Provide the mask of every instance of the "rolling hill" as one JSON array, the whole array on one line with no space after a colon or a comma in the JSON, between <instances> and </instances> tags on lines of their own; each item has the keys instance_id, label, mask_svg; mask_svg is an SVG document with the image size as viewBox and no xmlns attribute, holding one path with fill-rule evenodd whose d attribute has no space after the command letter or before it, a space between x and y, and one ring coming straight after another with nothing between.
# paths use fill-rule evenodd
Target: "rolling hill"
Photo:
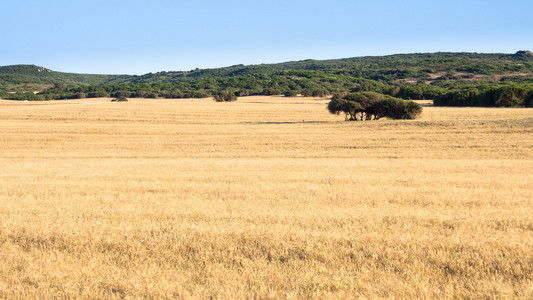
<instances>
[{"instance_id":1,"label":"rolling hill","mask_svg":"<svg viewBox=\"0 0 533 300\"><path fill-rule=\"evenodd\" d=\"M104 75L82 74L57 72L43 67L32 65L12 65L10 66L4 66L0 67L0 88L12 91L39 91L57 85L68 85L72 86L89 85L102 85L111 84L118 81L132 77L128 75Z\"/></svg>"},{"instance_id":2,"label":"rolling hill","mask_svg":"<svg viewBox=\"0 0 533 300\"><path fill-rule=\"evenodd\" d=\"M238 96L255 95L287 95L322 96L339 92L343 93L353 91L372 91L404 98L434 99L438 95L457 90L482 87L483 92L487 90L487 85L524 84L533 86L533 53L529 51L519 51L513 54L454 53L447 52L404 54L381 56L371 56L326 60L306 60L272 64L246 65L236 65L222 68L150 73L139 76L135 75L106 75L63 73L32 65L21 65L0 67L0 97L10 99L49 100L53 99L115 96L158 98L199 98L212 96L220 91L227 91Z\"/></svg>"},{"instance_id":3,"label":"rolling hill","mask_svg":"<svg viewBox=\"0 0 533 300\"><path fill-rule=\"evenodd\" d=\"M345 74L372 79L386 79L387 75L403 79L411 77L418 78L427 74L434 74L450 72L457 72L463 75L503 75L516 73L533 74L533 53L529 51L519 51L514 54L447 53L449 52L409 54L400 54L385 56L372 56L325 60L305 60L273 64L247 65L238 65L221 68L184 71L149 73L141 76L131 75L104 75L65 73L53 71L40 66L30 65L17 65L0 67L0 86L16 87L20 85L51 85L55 84L80 85L103 85L149 83L163 83L210 78L247 76L254 75L272 75L282 71L318 71L337 74Z\"/></svg>"},{"instance_id":4,"label":"rolling hill","mask_svg":"<svg viewBox=\"0 0 533 300\"><path fill-rule=\"evenodd\" d=\"M528 51L519 51L514 54L445 53L400 54L385 56L372 56L325 60L312 60L312 59L274 64L247 65L238 65L213 69L199 69L186 72L167 72L151 73L139 76L124 77L122 83L128 84L135 83L164 83L211 78L252 76L259 75L272 75L284 71L314 71L358 77L376 80L407 79L411 78L418 79L422 78L435 79L447 73L460 73L461 76L483 78L488 75L507 75L519 73L533 75L533 54ZM114 84L120 81L115 79Z\"/></svg>"}]
</instances>

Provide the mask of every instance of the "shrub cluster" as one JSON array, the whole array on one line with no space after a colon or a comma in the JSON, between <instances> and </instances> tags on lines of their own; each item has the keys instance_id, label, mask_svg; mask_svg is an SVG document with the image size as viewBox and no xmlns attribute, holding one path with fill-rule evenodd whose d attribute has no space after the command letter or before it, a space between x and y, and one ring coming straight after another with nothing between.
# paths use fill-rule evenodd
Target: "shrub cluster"
<instances>
[{"instance_id":1,"label":"shrub cluster","mask_svg":"<svg viewBox=\"0 0 533 300\"><path fill-rule=\"evenodd\" d=\"M284 94L285 97L297 97L298 95L297 91L291 90L287 91Z\"/></svg>"},{"instance_id":2,"label":"shrub cluster","mask_svg":"<svg viewBox=\"0 0 533 300\"><path fill-rule=\"evenodd\" d=\"M217 102L229 102L236 101L237 99L236 94L228 91L221 91L217 93L216 93L214 97L214 100Z\"/></svg>"},{"instance_id":3,"label":"shrub cluster","mask_svg":"<svg viewBox=\"0 0 533 300\"><path fill-rule=\"evenodd\" d=\"M533 107L533 89L529 91L524 100L524 106L527 107Z\"/></svg>"},{"instance_id":4,"label":"shrub cluster","mask_svg":"<svg viewBox=\"0 0 533 300\"><path fill-rule=\"evenodd\" d=\"M355 93L350 93L341 98L336 93L328 105L328 111L333 114L345 113L345 119L351 121L376 120L385 117L392 119L413 119L419 116L422 112L422 108L419 104L412 101L398 99L390 96L372 92L359 92Z\"/></svg>"},{"instance_id":5,"label":"shrub cluster","mask_svg":"<svg viewBox=\"0 0 533 300\"><path fill-rule=\"evenodd\" d=\"M434 104L440 106L475 106L498 107L515 107L522 106L531 107L531 100L533 93L533 88L522 85L491 86L493 87L482 86L463 89L446 93L436 97L434 100Z\"/></svg>"}]
</instances>

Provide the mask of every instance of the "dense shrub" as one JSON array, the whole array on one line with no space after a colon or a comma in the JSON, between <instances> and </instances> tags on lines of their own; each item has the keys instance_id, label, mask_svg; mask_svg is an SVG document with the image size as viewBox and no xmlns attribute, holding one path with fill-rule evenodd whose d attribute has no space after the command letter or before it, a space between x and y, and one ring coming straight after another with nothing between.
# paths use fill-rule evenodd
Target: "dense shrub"
<instances>
[{"instance_id":1,"label":"dense shrub","mask_svg":"<svg viewBox=\"0 0 533 300\"><path fill-rule=\"evenodd\" d=\"M221 91L217 93L216 93L214 97L214 100L217 102L227 102L236 101L237 99L237 98L235 94L228 91Z\"/></svg>"},{"instance_id":2,"label":"dense shrub","mask_svg":"<svg viewBox=\"0 0 533 300\"><path fill-rule=\"evenodd\" d=\"M261 94L264 95L268 96L271 95L281 95L285 93L280 89L282 88L276 87L268 87L270 88L265 88Z\"/></svg>"},{"instance_id":3,"label":"dense shrub","mask_svg":"<svg viewBox=\"0 0 533 300\"><path fill-rule=\"evenodd\" d=\"M397 99L397 98L388 97L376 103L375 113L388 118L395 119L415 119L422 113L422 109L421 105L413 101Z\"/></svg>"},{"instance_id":4,"label":"dense shrub","mask_svg":"<svg viewBox=\"0 0 533 300\"><path fill-rule=\"evenodd\" d=\"M117 98L127 98L131 97L132 93L128 91L117 91L113 93L112 92L111 96Z\"/></svg>"},{"instance_id":5,"label":"dense shrub","mask_svg":"<svg viewBox=\"0 0 533 300\"><path fill-rule=\"evenodd\" d=\"M27 92L23 93L22 92L18 92L14 94L7 94L5 95L5 99L16 100L24 100L37 101L48 100L42 95L37 95L31 92Z\"/></svg>"},{"instance_id":6,"label":"dense shrub","mask_svg":"<svg viewBox=\"0 0 533 300\"><path fill-rule=\"evenodd\" d=\"M311 96L314 97L319 97L324 98L322 97L327 97L329 93L328 92L326 89L314 89L313 91L312 89Z\"/></svg>"},{"instance_id":7,"label":"dense shrub","mask_svg":"<svg viewBox=\"0 0 533 300\"><path fill-rule=\"evenodd\" d=\"M533 107L533 89L529 91L524 100L524 106L527 107Z\"/></svg>"},{"instance_id":8,"label":"dense shrub","mask_svg":"<svg viewBox=\"0 0 533 300\"><path fill-rule=\"evenodd\" d=\"M103 89L102 89L91 92L90 92L87 94L89 98L96 98L105 97L109 97L109 93Z\"/></svg>"},{"instance_id":9,"label":"dense shrub","mask_svg":"<svg viewBox=\"0 0 533 300\"><path fill-rule=\"evenodd\" d=\"M250 95L250 91L246 89L242 89L237 92L237 93L239 97L243 97L248 96Z\"/></svg>"},{"instance_id":10,"label":"dense shrub","mask_svg":"<svg viewBox=\"0 0 533 300\"><path fill-rule=\"evenodd\" d=\"M396 97L404 99L419 99L417 100L426 99L434 99L438 96L446 92L446 90L440 87L432 85L424 84L406 84L399 87L394 87L389 89L386 94Z\"/></svg>"},{"instance_id":11,"label":"dense shrub","mask_svg":"<svg viewBox=\"0 0 533 300\"><path fill-rule=\"evenodd\" d=\"M312 89L304 89L302 92L302 96L305 97L321 97L319 98L327 97L329 93L328 92L326 89L320 88L316 88Z\"/></svg>"},{"instance_id":12,"label":"dense shrub","mask_svg":"<svg viewBox=\"0 0 533 300\"><path fill-rule=\"evenodd\" d=\"M79 93L78 93L72 96L71 98L74 99L81 99L86 98L86 97L85 93L81 92Z\"/></svg>"},{"instance_id":13,"label":"dense shrub","mask_svg":"<svg viewBox=\"0 0 533 300\"><path fill-rule=\"evenodd\" d=\"M289 90L285 92L284 95L286 97L296 97L298 95L297 91L293 90Z\"/></svg>"},{"instance_id":14,"label":"dense shrub","mask_svg":"<svg viewBox=\"0 0 533 300\"><path fill-rule=\"evenodd\" d=\"M441 106L478 106L480 92L477 88L468 88L470 89L465 89L458 91L454 91L438 96L434 99L434 105Z\"/></svg>"},{"instance_id":15,"label":"dense shrub","mask_svg":"<svg viewBox=\"0 0 533 300\"><path fill-rule=\"evenodd\" d=\"M434 99L434 104L438 106L470 106L505 107L528 106L527 99L533 89L532 87L517 85L506 85L493 87L480 86L477 88L467 88L442 94Z\"/></svg>"}]
</instances>

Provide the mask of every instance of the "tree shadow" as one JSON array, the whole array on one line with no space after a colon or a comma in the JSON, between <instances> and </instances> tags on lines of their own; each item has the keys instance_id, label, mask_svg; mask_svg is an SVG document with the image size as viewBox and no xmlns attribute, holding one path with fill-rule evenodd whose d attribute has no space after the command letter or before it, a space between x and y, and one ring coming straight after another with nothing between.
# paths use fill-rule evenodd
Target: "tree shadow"
<instances>
[{"instance_id":1,"label":"tree shadow","mask_svg":"<svg viewBox=\"0 0 533 300\"><path fill-rule=\"evenodd\" d=\"M258 125L265 124L306 124L325 123L335 123L331 121L307 121L303 120L301 121L280 121L260 122L242 122L239 124L254 124Z\"/></svg>"}]
</instances>

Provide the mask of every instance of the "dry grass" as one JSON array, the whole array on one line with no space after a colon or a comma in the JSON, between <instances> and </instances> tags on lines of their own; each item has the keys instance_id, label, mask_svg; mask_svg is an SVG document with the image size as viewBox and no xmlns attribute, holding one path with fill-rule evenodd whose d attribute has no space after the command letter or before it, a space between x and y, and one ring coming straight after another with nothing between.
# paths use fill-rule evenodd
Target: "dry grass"
<instances>
[{"instance_id":1,"label":"dry grass","mask_svg":"<svg viewBox=\"0 0 533 300\"><path fill-rule=\"evenodd\" d=\"M207 100L135 100L125 103L109 103L109 99L35 103L0 101L0 298L191 298L365 298L388 297L411 298L533 298L533 109L445 108L425 107L423 119L408 121L343 122L341 117L328 114L323 99L248 97L233 103L217 103Z\"/></svg>"}]
</instances>

